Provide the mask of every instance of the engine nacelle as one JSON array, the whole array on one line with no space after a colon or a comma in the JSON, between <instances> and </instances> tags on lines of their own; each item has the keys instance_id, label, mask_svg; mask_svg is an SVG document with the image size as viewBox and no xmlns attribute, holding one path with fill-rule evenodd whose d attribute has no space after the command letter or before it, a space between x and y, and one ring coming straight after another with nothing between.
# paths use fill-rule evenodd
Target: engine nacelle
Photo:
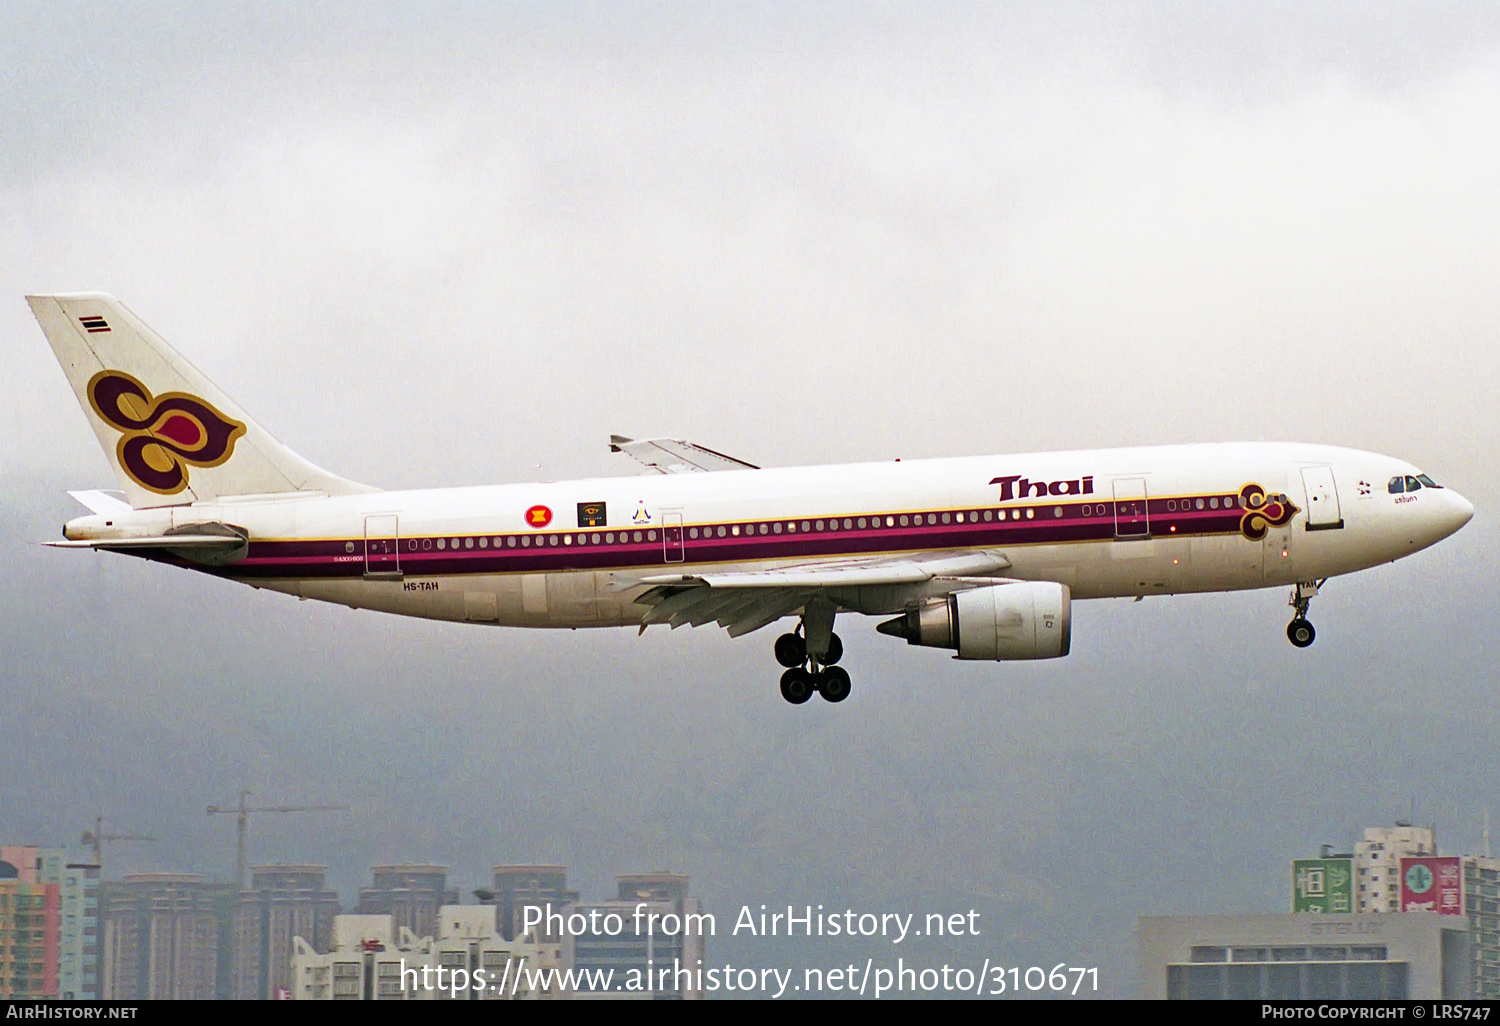
<instances>
[{"instance_id":1,"label":"engine nacelle","mask_svg":"<svg viewBox=\"0 0 1500 1026\"><path fill-rule=\"evenodd\" d=\"M1053 582L1019 582L964 591L910 605L902 616L878 625L879 632L905 638L910 645L957 649L956 659L1023 660L1065 657L1070 651L1071 600L1069 587Z\"/></svg>"}]
</instances>

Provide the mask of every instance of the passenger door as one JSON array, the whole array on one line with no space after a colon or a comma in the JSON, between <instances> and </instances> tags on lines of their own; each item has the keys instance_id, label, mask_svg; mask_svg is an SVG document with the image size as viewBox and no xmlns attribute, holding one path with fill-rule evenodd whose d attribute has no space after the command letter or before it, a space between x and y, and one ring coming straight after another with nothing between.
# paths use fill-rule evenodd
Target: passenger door
<instances>
[{"instance_id":1,"label":"passenger door","mask_svg":"<svg viewBox=\"0 0 1500 1026\"><path fill-rule=\"evenodd\" d=\"M1113 483L1114 496L1115 538L1121 540L1150 538L1147 488L1144 478L1117 479Z\"/></svg>"},{"instance_id":2,"label":"passenger door","mask_svg":"<svg viewBox=\"0 0 1500 1026\"><path fill-rule=\"evenodd\" d=\"M1341 529L1344 525L1332 467L1328 466L1304 467L1301 472L1306 491L1307 505L1307 531Z\"/></svg>"},{"instance_id":3,"label":"passenger door","mask_svg":"<svg viewBox=\"0 0 1500 1026\"><path fill-rule=\"evenodd\" d=\"M365 517L365 576L379 578L400 578L398 518L396 514L385 515L373 515Z\"/></svg>"}]
</instances>

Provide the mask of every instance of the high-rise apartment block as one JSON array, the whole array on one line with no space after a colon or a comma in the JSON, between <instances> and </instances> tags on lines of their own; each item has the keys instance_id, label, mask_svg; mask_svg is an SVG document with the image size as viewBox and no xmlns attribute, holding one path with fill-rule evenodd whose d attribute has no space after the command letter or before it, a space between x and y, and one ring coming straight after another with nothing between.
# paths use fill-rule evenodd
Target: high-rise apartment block
<instances>
[{"instance_id":1,"label":"high-rise apartment block","mask_svg":"<svg viewBox=\"0 0 1500 1026\"><path fill-rule=\"evenodd\" d=\"M496 866L493 870L493 897L486 900L485 904L494 904L497 910L497 923L500 934L508 940L522 934L523 908L528 905L545 908L549 904L555 909L578 901L580 892L567 888L566 867L551 865L517 865L513 866ZM560 938L543 930L541 934L544 940L555 941Z\"/></svg>"},{"instance_id":2,"label":"high-rise apartment block","mask_svg":"<svg viewBox=\"0 0 1500 1026\"><path fill-rule=\"evenodd\" d=\"M128 875L121 881L104 883L101 890L103 968L101 997L108 1000L206 1000L226 996L227 970L224 948L225 924L233 893L232 885L211 883L195 874L152 873Z\"/></svg>"},{"instance_id":3,"label":"high-rise apartment block","mask_svg":"<svg viewBox=\"0 0 1500 1026\"><path fill-rule=\"evenodd\" d=\"M1365 828L1363 839L1355 844L1353 853L1355 870L1355 911L1383 913L1400 911L1400 859L1436 855L1437 849L1433 830L1399 823L1392 827Z\"/></svg>"},{"instance_id":4,"label":"high-rise apartment block","mask_svg":"<svg viewBox=\"0 0 1500 1026\"><path fill-rule=\"evenodd\" d=\"M325 865L271 865L252 867L250 887L240 892L232 921L233 997L243 1000L289 998L293 988L292 963L296 937L303 937L317 950L328 951L333 942L333 923L340 910L338 895L325 887Z\"/></svg>"},{"instance_id":5,"label":"high-rise apartment block","mask_svg":"<svg viewBox=\"0 0 1500 1026\"><path fill-rule=\"evenodd\" d=\"M626 996L651 999L701 999L701 970L705 948L704 922L699 901L688 894L688 876L658 873L654 874L623 874L617 877L617 897L612 901L575 903L566 912L586 916L591 928L565 936L564 960L576 970L612 970L612 979L630 990L595 995L581 992L574 996Z\"/></svg>"},{"instance_id":6,"label":"high-rise apartment block","mask_svg":"<svg viewBox=\"0 0 1500 1026\"><path fill-rule=\"evenodd\" d=\"M11 867L0 874L27 884L53 885L57 891L57 935L54 950L44 953L43 962L53 963L55 971L55 996L66 999L93 999L99 997L99 867L91 862L70 861L65 850L16 845L0 847L0 864Z\"/></svg>"},{"instance_id":7,"label":"high-rise apartment block","mask_svg":"<svg viewBox=\"0 0 1500 1026\"><path fill-rule=\"evenodd\" d=\"M36 875L36 849L6 848L0 851L0 998L38 998L58 996L60 889L59 884L39 882Z\"/></svg>"},{"instance_id":8,"label":"high-rise apartment block","mask_svg":"<svg viewBox=\"0 0 1500 1026\"><path fill-rule=\"evenodd\" d=\"M356 915L390 915L397 930L405 928L418 937L429 937L438 935L438 913L441 906L459 904L457 889L448 888L446 880L447 866L423 865L388 865L372 867L373 886L361 889Z\"/></svg>"},{"instance_id":9,"label":"high-rise apartment block","mask_svg":"<svg viewBox=\"0 0 1500 1026\"><path fill-rule=\"evenodd\" d=\"M506 1000L563 996L559 974L561 950L554 945L539 945L533 936L507 941L497 930L496 908L491 905L448 905L436 910L437 935L418 937L387 914L340 915L335 918L332 950L320 953L299 937L293 962L294 998L306 1000Z\"/></svg>"},{"instance_id":10,"label":"high-rise apartment block","mask_svg":"<svg viewBox=\"0 0 1500 1026\"><path fill-rule=\"evenodd\" d=\"M1469 923L1470 945L1473 960L1473 996L1477 999L1500 999L1500 859L1485 855L1463 857L1463 873L1464 909Z\"/></svg>"}]
</instances>

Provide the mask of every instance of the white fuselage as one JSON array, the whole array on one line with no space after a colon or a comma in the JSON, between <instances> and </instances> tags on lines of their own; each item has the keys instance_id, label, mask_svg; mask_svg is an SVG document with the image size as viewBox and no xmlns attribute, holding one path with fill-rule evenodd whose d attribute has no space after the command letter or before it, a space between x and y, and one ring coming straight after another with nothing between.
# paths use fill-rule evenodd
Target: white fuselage
<instances>
[{"instance_id":1,"label":"white fuselage","mask_svg":"<svg viewBox=\"0 0 1500 1026\"><path fill-rule=\"evenodd\" d=\"M305 598L419 617L531 627L634 626L647 609L636 602L651 575L854 563L906 554L986 552L1004 557L1003 578L1064 583L1076 599L1249 589L1320 580L1400 558L1449 536L1471 518L1472 506L1449 488L1428 487L1392 493L1387 483L1420 474L1417 468L1391 457L1334 447L1283 443L1228 443L597 479L552 483L380 492L333 497L302 494L261 496L80 518L66 527L69 539L139 538L205 523L231 524L250 536L247 555L223 566L203 565L174 553L153 557ZM893 613L934 585L851 587L833 592L839 608L871 614ZM1283 513L1255 520L1254 485Z\"/></svg>"}]
</instances>

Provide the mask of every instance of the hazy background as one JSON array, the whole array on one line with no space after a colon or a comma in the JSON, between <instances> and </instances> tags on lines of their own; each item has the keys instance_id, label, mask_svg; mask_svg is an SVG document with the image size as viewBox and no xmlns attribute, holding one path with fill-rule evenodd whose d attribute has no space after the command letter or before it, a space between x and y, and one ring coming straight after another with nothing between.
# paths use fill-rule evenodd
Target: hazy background
<instances>
[{"instance_id":1,"label":"hazy background","mask_svg":"<svg viewBox=\"0 0 1500 1026\"><path fill-rule=\"evenodd\" d=\"M1137 914L1280 911L1288 904L1288 861L1414 809L1449 852L1478 850L1483 808L1500 815L1495 388L1500 367L1500 12L1492 4L686 5L72 5L0 3L0 481L0 839L54 845L74 840L94 815L159 840L110 849L107 874L158 869L232 874L233 822L202 813L246 786L264 803L349 802L354 814L262 817L251 823L251 860L319 860L350 905L372 862L437 860L465 892L500 862L563 862L586 897L612 897L615 872L684 871L726 929L740 903L984 913L979 941L903 947L713 940L710 962L837 965L857 955L1098 966L1105 993L1134 994ZM1430 553L1330 584L1313 608L1317 646L1291 649L1282 591L1078 606L1072 657L1045 665L961 665L841 620L855 692L843 706L788 707L776 693L771 630L732 642L719 631L524 632L416 622L291 600L123 558L39 548L78 508L63 489L115 485L22 294L86 289L112 290L291 446L338 473L392 488L633 472L604 449L609 432L684 436L765 465L1224 439L1301 439L1373 449L1410 459L1476 502L1473 524Z\"/></svg>"}]
</instances>

